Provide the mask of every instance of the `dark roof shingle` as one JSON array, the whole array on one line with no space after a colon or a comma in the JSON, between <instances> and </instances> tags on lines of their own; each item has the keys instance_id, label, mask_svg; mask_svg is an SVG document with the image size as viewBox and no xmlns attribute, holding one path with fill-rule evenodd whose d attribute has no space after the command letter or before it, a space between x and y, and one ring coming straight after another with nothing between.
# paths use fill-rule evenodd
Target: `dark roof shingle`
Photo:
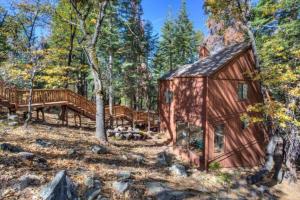
<instances>
[{"instance_id":1,"label":"dark roof shingle","mask_svg":"<svg viewBox=\"0 0 300 200\"><path fill-rule=\"evenodd\" d=\"M239 43L227 47L223 49L215 54L191 64L184 65L175 70L171 71L167 73L161 77L162 80L173 79L171 78L183 76L190 77L199 75L203 75L207 76L212 74L218 70L220 68L230 61L238 54L250 47L250 43Z\"/></svg>"}]
</instances>

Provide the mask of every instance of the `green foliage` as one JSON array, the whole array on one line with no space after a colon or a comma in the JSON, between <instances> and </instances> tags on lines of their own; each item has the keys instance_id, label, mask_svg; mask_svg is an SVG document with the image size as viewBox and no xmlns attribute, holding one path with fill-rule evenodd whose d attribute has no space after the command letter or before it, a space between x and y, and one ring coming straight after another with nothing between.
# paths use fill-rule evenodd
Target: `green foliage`
<instances>
[{"instance_id":1,"label":"green foliage","mask_svg":"<svg viewBox=\"0 0 300 200\"><path fill-rule=\"evenodd\" d=\"M217 172L218 171L221 169L221 164L218 162L212 162L210 163L208 169L209 167L209 170Z\"/></svg>"},{"instance_id":2,"label":"green foliage","mask_svg":"<svg viewBox=\"0 0 300 200\"><path fill-rule=\"evenodd\" d=\"M189 20L186 9L186 2L182 1L181 9L177 18L175 19L172 18L171 13L169 13L162 29L162 33L158 48L157 53L153 61L155 68L156 78L158 78L167 71L177 68L178 66L194 62L198 59L197 47L202 43L203 38L203 34L199 31L195 31L192 22Z\"/></svg>"}]
</instances>

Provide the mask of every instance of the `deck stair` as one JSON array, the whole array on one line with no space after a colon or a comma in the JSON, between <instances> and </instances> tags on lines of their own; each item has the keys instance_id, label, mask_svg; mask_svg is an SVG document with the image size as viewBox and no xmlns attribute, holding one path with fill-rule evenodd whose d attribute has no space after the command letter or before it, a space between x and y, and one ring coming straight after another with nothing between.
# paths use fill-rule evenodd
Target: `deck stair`
<instances>
[{"instance_id":1,"label":"deck stair","mask_svg":"<svg viewBox=\"0 0 300 200\"><path fill-rule=\"evenodd\" d=\"M75 112L80 115L84 116L94 121L95 121L96 117L96 104L84 97L68 89L34 89L32 95L32 107L36 109L42 109L48 107L65 107ZM13 86L9 86L4 82L0 82L0 105L7 107L11 111L16 112L14 111L22 110L26 111L28 106L29 100L29 90L19 89ZM110 116L115 120L125 120L137 124L142 124L147 125L149 120L152 127L157 126L157 114L152 112L136 111L126 106L119 105L115 105L112 110L114 115ZM109 110L108 105L105 109L105 121L107 122L110 118L109 114Z\"/></svg>"}]
</instances>

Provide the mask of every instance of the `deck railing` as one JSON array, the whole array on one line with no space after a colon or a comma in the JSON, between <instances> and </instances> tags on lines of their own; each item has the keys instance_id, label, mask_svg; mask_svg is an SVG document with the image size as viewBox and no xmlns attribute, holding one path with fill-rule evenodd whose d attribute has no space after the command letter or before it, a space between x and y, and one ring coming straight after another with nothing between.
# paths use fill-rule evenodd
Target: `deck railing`
<instances>
[{"instance_id":1,"label":"deck railing","mask_svg":"<svg viewBox=\"0 0 300 200\"><path fill-rule=\"evenodd\" d=\"M46 106L46 103L49 107L49 105L64 104L76 109L81 113L88 116L96 116L96 104L84 97L68 89L34 89L32 92L32 105ZM0 99L6 101L15 106L16 110L21 107L27 106L29 102L29 90L24 90L13 87L6 84L2 81L0 81ZM148 122L148 116L150 119L150 123L155 124L157 118L157 114L152 112L136 111L126 106L120 105L114 105L113 108L112 118L119 118L124 117L128 120L137 122L141 122L145 123ZM109 117L109 108L108 105L105 109L105 116L107 120Z\"/></svg>"}]
</instances>

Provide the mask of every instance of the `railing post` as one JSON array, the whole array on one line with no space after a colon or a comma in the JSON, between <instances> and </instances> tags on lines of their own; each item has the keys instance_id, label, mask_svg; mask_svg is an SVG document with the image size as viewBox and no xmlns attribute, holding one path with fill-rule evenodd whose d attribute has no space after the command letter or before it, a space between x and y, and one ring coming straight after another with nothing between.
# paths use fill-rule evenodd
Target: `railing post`
<instances>
[{"instance_id":1,"label":"railing post","mask_svg":"<svg viewBox=\"0 0 300 200\"><path fill-rule=\"evenodd\" d=\"M14 88L15 92L14 90L15 94L15 106L17 110L18 107L18 92L17 88Z\"/></svg>"}]
</instances>

